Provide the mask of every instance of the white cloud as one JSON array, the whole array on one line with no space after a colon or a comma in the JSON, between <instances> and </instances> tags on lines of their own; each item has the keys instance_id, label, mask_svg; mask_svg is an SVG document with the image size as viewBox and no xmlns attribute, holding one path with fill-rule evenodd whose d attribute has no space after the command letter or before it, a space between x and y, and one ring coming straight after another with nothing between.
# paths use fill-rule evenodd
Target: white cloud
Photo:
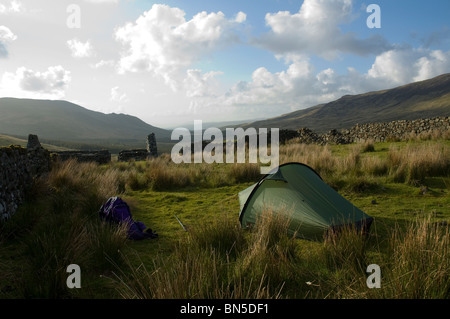
<instances>
[{"instance_id":1,"label":"white cloud","mask_svg":"<svg viewBox=\"0 0 450 319\"><path fill-rule=\"evenodd\" d=\"M420 49L405 49L401 48L387 51L376 57L375 61L368 73L368 78L380 81L385 85L400 85L415 81L424 80L450 71L450 51L444 52L440 50Z\"/></svg>"},{"instance_id":2,"label":"white cloud","mask_svg":"<svg viewBox=\"0 0 450 319\"><path fill-rule=\"evenodd\" d=\"M13 13L17 13L22 11L23 10L23 6L21 2L17 0L13 0L11 1L4 1L0 2L0 14ZM6 2L7 4L5 5L4 3Z\"/></svg>"},{"instance_id":3,"label":"white cloud","mask_svg":"<svg viewBox=\"0 0 450 319\"><path fill-rule=\"evenodd\" d=\"M187 69L187 75L184 81L184 87L186 92L186 96L190 98L216 97L219 87L219 83L215 78L215 76L223 74L222 72L213 71L205 73L202 73L202 71L197 69Z\"/></svg>"},{"instance_id":4,"label":"white cloud","mask_svg":"<svg viewBox=\"0 0 450 319\"><path fill-rule=\"evenodd\" d=\"M92 68L97 69L104 67L113 67L115 64L114 60L103 60L103 59L98 62L94 64L91 64L91 66Z\"/></svg>"},{"instance_id":5,"label":"white cloud","mask_svg":"<svg viewBox=\"0 0 450 319\"><path fill-rule=\"evenodd\" d=\"M237 83L221 96L213 96L208 99L196 100L196 108L205 110L209 108L216 109L225 107L234 108L236 113L249 117L260 117L262 113L268 116L275 116L300 109L332 101L348 94L359 94L372 91L387 89L406 84L431 78L450 71L450 51L446 52L438 50L397 48L378 55L370 69L363 73L349 67L346 74L339 74L332 68L317 71L307 58L295 58L287 65L285 70L280 72L271 72L264 67L260 67L253 72L251 81L242 81Z\"/></svg>"},{"instance_id":6,"label":"white cloud","mask_svg":"<svg viewBox=\"0 0 450 319\"><path fill-rule=\"evenodd\" d=\"M316 93L312 84L314 81L314 69L308 60L296 60L289 65L285 71L272 73L264 67L260 67L254 71L250 82L240 82L233 86L226 94L225 104L238 106L261 105L266 105L285 107L291 108L299 105L299 103L308 101Z\"/></svg>"},{"instance_id":7,"label":"white cloud","mask_svg":"<svg viewBox=\"0 0 450 319\"><path fill-rule=\"evenodd\" d=\"M390 48L390 46L385 39L379 36L375 36L365 39L359 39L352 33L345 33L340 29L340 25L349 23L353 19L352 8L352 0L305 0L300 8L299 12L292 14L287 11L280 11L276 13L268 13L265 18L267 26L271 27L271 30L258 39L254 40L256 44L279 55L297 54L315 54L328 59L333 59L340 53L351 53L359 55L366 55L372 53L380 53Z\"/></svg>"},{"instance_id":8,"label":"white cloud","mask_svg":"<svg viewBox=\"0 0 450 319\"><path fill-rule=\"evenodd\" d=\"M8 27L1 25L0 28L0 58L4 58L8 56L7 45L17 39L17 37Z\"/></svg>"},{"instance_id":9,"label":"white cloud","mask_svg":"<svg viewBox=\"0 0 450 319\"><path fill-rule=\"evenodd\" d=\"M427 79L436 76L445 72L450 72L450 52L444 52L440 50L434 50L429 53L428 56L422 56L415 62L414 66L417 70L417 73L414 78L415 81L419 81Z\"/></svg>"},{"instance_id":10,"label":"white cloud","mask_svg":"<svg viewBox=\"0 0 450 319\"><path fill-rule=\"evenodd\" d=\"M184 78L187 70L193 63L217 50L237 41L237 36L232 29L240 22L244 21L244 13L239 13L235 20L228 20L222 12L213 13L201 12L197 14L190 20L185 20L185 12L178 8L173 8L166 5L154 4L150 10L143 13L135 22L126 24L115 31L116 39L122 43L127 49L123 54L119 63L121 72L133 72L146 71L162 77L173 89L177 89Z\"/></svg>"},{"instance_id":11,"label":"white cloud","mask_svg":"<svg viewBox=\"0 0 450 319\"><path fill-rule=\"evenodd\" d=\"M119 87L117 86L116 86L111 89L110 100L114 102L124 103L128 102L128 98L126 93L122 93Z\"/></svg>"},{"instance_id":12,"label":"white cloud","mask_svg":"<svg viewBox=\"0 0 450 319\"><path fill-rule=\"evenodd\" d=\"M110 89L110 101L112 102L107 108L107 109L102 110L103 112L110 113L125 113L126 111L126 105L129 101L129 98L127 94L123 92L119 86L116 86Z\"/></svg>"},{"instance_id":13,"label":"white cloud","mask_svg":"<svg viewBox=\"0 0 450 319\"><path fill-rule=\"evenodd\" d=\"M0 40L7 42L9 42L13 41L17 39L17 36L7 27L2 25L1 27L0 25Z\"/></svg>"},{"instance_id":14,"label":"white cloud","mask_svg":"<svg viewBox=\"0 0 450 319\"><path fill-rule=\"evenodd\" d=\"M235 18L235 22L240 23L244 22L245 20L246 22L247 15L243 12L241 11L240 13L239 11Z\"/></svg>"},{"instance_id":15,"label":"white cloud","mask_svg":"<svg viewBox=\"0 0 450 319\"><path fill-rule=\"evenodd\" d=\"M70 72L66 70L61 66L50 66L47 70L42 72L36 71L22 67L18 68L15 73L6 72L2 75L0 83L0 96L27 98L39 98L58 99L64 97L67 87L71 80Z\"/></svg>"},{"instance_id":16,"label":"white cloud","mask_svg":"<svg viewBox=\"0 0 450 319\"><path fill-rule=\"evenodd\" d=\"M76 58L83 58L90 57L94 55L94 51L93 47L89 41L83 42L75 38L67 41L67 45L71 51L71 55Z\"/></svg>"}]
</instances>

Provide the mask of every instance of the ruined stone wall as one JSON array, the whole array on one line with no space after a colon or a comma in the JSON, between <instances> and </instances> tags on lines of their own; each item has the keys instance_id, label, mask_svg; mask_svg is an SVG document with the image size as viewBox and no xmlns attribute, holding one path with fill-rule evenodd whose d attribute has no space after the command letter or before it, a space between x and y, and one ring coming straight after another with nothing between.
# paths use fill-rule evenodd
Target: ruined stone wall
<instances>
[{"instance_id":1,"label":"ruined stone wall","mask_svg":"<svg viewBox=\"0 0 450 319\"><path fill-rule=\"evenodd\" d=\"M135 161L143 161L152 158L158 157L157 144L155 135L156 134L152 133L147 136L146 142L147 148L145 149L137 149L123 150L119 152L118 157L118 162L125 162L134 160Z\"/></svg>"},{"instance_id":2,"label":"ruined stone wall","mask_svg":"<svg viewBox=\"0 0 450 319\"><path fill-rule=\"evenodd\" d=\"M107 150L100 150L98 151L70 151L54 152L57 156L57 160L64 161L71 159L75 159L79 162L95 162L99 164L105 164L111 162L111 153Z\"/></svg>"},{"instance_id":3,"label":"ruined stone wall","mask_svg":"<svg viewBox=\"0 0 450 319\"><path fill-rule=\"evenodd\" d=\"M403 120L381 123L372 123L354 126L349 131L343 130L342 132L343 136L347 135L349 140L356 142L358 142L371 139L377 142L381 142L389 140L402 140L406 138L411 134L416 134L429 133L436 131L444 132L450 130L450 121L449 117L436 117L438 118L410 120Z\"/></svg>"},{"instance_id":4,"label":"ruined stone wall","mask_svg":"<svg viewBox=\"0 0 450 319\"><path fill-rule=\"evenodd\" d=\"M27 149L19 146L12 146L0 148L0 220L5 220L15 213L20 204L24 201L27 192L31 186L34 178L49 172L51 163L49 151L42 148L36 136L30 134Z\"/></svg>"},{"instance_id":5,"label":"ruined stone wall","mask_svg":"<svg viewBox=\"0 0 450 319\"><path fill-rule=\"evenodd\" d=\"M125 162L134 160L135 161L143 161L148 159L150 153L146 150L148 149L134 149L130 150L124 150L118 153L118 161L121 162Z\"/></svg>"},{"instance_id":6,"label":"ruined stone wall","mask_svg":"<svg viewBox=\"0 0 450 319\"><path fill-rule=\"evenodd\" d=\"M449 117L437 117L437 118L410 120L401 120L389 122L358 124L349 129L345 129L340 131L336 130L331 130L324 134L318 134L307 128L303 128L296 131L283 132L283 138L280 130L280 143L284 140L290 140L295 139L295 142L310 144L347 144L369 140L373 140L379 142L398 140L405 140L413 134L419 135L425 133L439 132L443 133L450 130L450 121Z\"/></svg>"}]
</instances>

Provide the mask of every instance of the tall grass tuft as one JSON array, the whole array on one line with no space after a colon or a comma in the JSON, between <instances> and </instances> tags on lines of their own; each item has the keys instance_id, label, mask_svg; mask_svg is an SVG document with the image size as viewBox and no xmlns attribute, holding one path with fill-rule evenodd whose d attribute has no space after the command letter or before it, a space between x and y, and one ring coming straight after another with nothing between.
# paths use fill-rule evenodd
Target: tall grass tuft
<instances>
[{"instance_id":1,"label":"tall grass tuft","mask_svg":"<svg viewBox=\"0 0 450 319\"><path fill-rule=\"evenodd\" d=\"M405 182L413 185L423 181L426 176L448 176L450 169L450 150L447 148L439 144L433 144L431 145L422 145L420 148L416 146L410 145L403 149L392 147L389 150L388 156L389 176L394 182Z\"/></svg>"},{"instance_id":2,"label":"tall grass tuft","mask_svg":"<svg viewBox=\"0 0 450 319\"><path fill-rule=\"evenodd\" d=\"M390 242L391 244L390 256L391 264L388 271L385 289L385 297L389 298L416 299L436 299L449 298L450 290L450 236L448 227L443 227L431 222L431 218L424 218L410 223L405 233L398 231L392 233Z\"/></svg>"},{"instance_id":3,"label":"tall grass tuft","mask_svg":"<svg viewBox=\"0 0 450 319\"><path fill-rule=\"evenodd\" d=\"M251 232L248 248L242 256L240 263L240 271L247 276L254 278L266 278L269 286L268 289L273 289L279 293L295 272L296 259L297 257L295 253L296 246L295 235L288 236L288 228L290 223L290 219L287 215L280 213L275 213L270 209L266 209L256 223Z\"/></svg>"},{"instance_id":4,"label":"tall grass tuft","mask_svg":"<svg viewBox=\"0 0 450 319\"><path fill-rule=\"evenodd\" d=\"M258 164L250 163L235 163L231 165L228 176L236 183L247 182L255 182L261 178L260 168Z\"/></svg>"},{"instance_id":5,"label":"tall grass tuft","mask_svg":"<svg viewBox=\"0 0 450 319\"><path fill-rule=\"evenodd\" d=\"M371 152L375 152L374 140L370 139L364 142L361 147L361 151L362 153Z\"/></svg>"},{"instance_id":6,"label":"tall grass tuft","mask_svg":"<svg viewBox=\"0 0 450 319\"><path fill-rule=\"evenodd\" d=\"M346 269L349 273L353 274L362 272L365 265L367 264L365 259L366 253L366 236L362 231L350 225L340 227L338 230L328 232L324 241L324 248L323 250L329 267L336 269Z\"/></svg>"},{"instance_id":7,"label":"tall grass tuft","mask_svg":"<svg viewBox=\"0 0 450 319\"><path fill-rule=\"evenodd\" d=\"M210 248L222 256L227 258L229 257L234 258L245 249L247 242L240 225L235 220L228 217L221 217L210 223L193 225L189 230L188 239L188 244L202 250L206 250Z\"/></svg>"},{"instance_id":8,"label":"tall grass tuft","mask_svg":"<svg viewBox=\"0 0 450 319\"><path fill-rule=\"evenodd\" d=\"M148 164L150 166L147 168L146 175L149 181L150 185L153 190L167 190L171 189L184 187L188 186L192 183L191 176L188 169L182 169L188 166L184 165L179 166L174 164L172 165L164 159L160 158L151 160Z\"/></svg>"}]
</instances>

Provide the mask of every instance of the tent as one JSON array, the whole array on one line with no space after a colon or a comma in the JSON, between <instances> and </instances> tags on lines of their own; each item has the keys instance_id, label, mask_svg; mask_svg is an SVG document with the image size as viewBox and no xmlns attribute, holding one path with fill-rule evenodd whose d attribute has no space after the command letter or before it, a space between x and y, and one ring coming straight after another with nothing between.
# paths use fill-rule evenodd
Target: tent
<instances>
[{"instance_id":1,"label":"tent","mask_svg":"<svg viewBox=\"0 0 450 319\"><path fill-rule=\"evenodd\" d=\"M321 239L330 230L335 230L347 225L352 225L363 232L368 232L373 219L343 197L327 184L322 179L311 167L300 163L287 163L279 166L277 170L262 177L258 182L239 193L240 208L239 219L242 227L247 228L255 224L258 217L262 215L265 210L270 210L275 214L283 213L287 215L290 220L289 229L289 234L302 238L314 240Z\"/></svg>"}]
</instances>

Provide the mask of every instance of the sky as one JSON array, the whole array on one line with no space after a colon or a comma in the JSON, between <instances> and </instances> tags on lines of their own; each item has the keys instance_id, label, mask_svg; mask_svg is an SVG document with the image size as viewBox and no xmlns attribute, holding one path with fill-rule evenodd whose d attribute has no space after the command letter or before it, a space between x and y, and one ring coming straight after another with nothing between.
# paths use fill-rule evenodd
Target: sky
<instances>
[{"instance_id":1,"label":"sky","mask_svg":"<svg viewBox=\"0 0 450 319\"><path fill-rule=\"evenodd\" d=\"M0 97L32 98L69 101L95 111L133 115L152 125L167 128L181 127L196 120L211 122L254 120L277 116L337 99L344 95L387 89L450 72L450 0L372 0L368 1L350 0L221 0L174 0L170 1L122 0L0 0Z\"/></svg>"}]
</instances>

